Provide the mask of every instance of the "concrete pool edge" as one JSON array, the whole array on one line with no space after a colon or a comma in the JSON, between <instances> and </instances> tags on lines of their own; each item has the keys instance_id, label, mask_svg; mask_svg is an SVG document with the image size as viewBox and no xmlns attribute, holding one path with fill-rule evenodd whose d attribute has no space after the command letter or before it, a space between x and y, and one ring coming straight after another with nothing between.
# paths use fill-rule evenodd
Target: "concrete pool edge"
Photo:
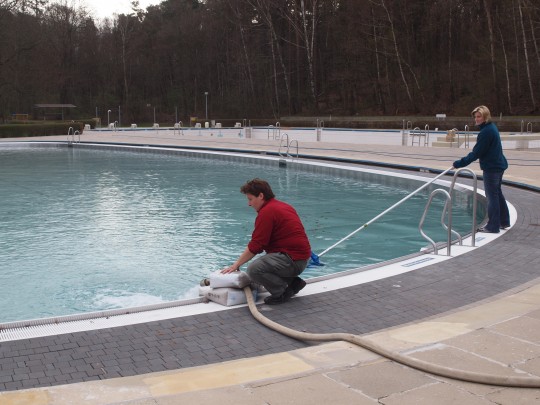
<instances>
[{"instance_id":1,"label":"concrete pool edge","mask_svg":"<svg viewBox=\"0 0 540 405\"><path fill-rule=\"evenodd\" d=\"M122 326L200 314L235 308L237 307L226 307L210 302L201 303L201 299L194 299L171 302L150 306L110 310L31 320L8 322L0 324L0 341L5 341L101 329L116 326ZM333 276L312 279L306 289L298 296L304 296L329 291L338 290L346 286L356 285L409 272L456 257L471 250L466 247L453 245L454 253L452 257L420 253L340 273ZM322 162L317 163L291 160L290 164L311 165L335 168L345 171L357 171L375 173L381 175L424 181L430 178L389 172L374 169L344 166ZM145 150L149 145L130 145L110 143L81 143L76 146L111 149L116 148L123 150ZM228 155L247 157L256 160L278 161L279 156L265 156L260 154L243 152L239 154L229 152ZM28 144L32 146L41 145L51 147L66 147L67 142L37 142L14 142L19 146ZM502 231L500 234L482 234L476 238L477 248L503 235ZM162 150L183 153L185 148L171 148L167 146L152 146L150 150L154 152ZM193 149L187 149L188 153L196 152L224 156L223 151L197 151ZM511 205L512 225L516 219L516 211ZM469 186L456 183L460 187L471 190ZM436 184L442 183L448 185L448 181L438 180ZM428 257L424 260L417 260L418 256ZM317 282L325 280L325 286ZM464 242L470 241L470 236Z\"/></svg>"}]
</instances>

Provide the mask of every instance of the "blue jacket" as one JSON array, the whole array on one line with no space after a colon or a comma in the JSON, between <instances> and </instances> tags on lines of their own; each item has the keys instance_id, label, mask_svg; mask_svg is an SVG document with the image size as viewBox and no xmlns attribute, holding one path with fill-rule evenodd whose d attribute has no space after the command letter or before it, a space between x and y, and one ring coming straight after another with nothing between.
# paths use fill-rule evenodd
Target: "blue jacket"
<instances>
[{"instance_id":1,"label":"blue jacket","mask_svg":"<svg viewBox=\"0 0 540 405\"><path fill-rule=\"evenodd\" d=\"M483 171L494 172L498 172L506 170L508 168L508 164L502 150L502 145L498 129L494 123L490 122L480 124L480 131L477 137L476 143L472 151L466 156L454 162L453 167L458 168L464 167L479 159L480 161L480 167Z\"/></svg>"}]
</instances>

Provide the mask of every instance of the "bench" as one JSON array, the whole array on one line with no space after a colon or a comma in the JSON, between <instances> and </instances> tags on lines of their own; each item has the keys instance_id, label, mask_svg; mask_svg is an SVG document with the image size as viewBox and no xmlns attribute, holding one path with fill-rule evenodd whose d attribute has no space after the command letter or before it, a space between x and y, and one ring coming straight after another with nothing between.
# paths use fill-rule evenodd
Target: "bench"
<instances>
[{"instance_id":1,"label":"bench","mask_svg":"<svg viewBox=\"0 0 540 405\"><path fill-rule=\"evenodd\" d=\"M446 118L446 114L436 114L436 119L439 120L445 120Z\"/></svg>"}]
</instances>

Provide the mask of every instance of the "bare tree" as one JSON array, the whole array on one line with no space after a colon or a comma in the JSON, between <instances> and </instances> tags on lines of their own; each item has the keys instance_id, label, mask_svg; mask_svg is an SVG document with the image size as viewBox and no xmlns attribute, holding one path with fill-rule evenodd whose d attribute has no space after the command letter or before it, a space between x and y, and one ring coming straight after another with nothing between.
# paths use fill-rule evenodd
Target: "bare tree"
<instances>
[{"instance_id":1,"label":"bare tree","mask_svg":"<svg viewBox=\"0 0 540 405\"><path fill-rule=\"evenodd\" d=\"M40 14L48 4L50 0L0 0L0 10L13 11L20 11L24 13L31 12L35 14Z\"/></svg>"},{"instance_id":2,"label":"bare tree","mask_svg":"<svg viewBox=\"0 0 540 405\"><path fill-rule=\"evenodd\" d=\"M536 109L536 105L533 86L530 69L529 58L527 46L527 40L523 18L522 7L521 1L518 0L518 7L520 18L520 23L522 32L523 40L523 46L527 76L529 87L532 106L533 111L537 110Z\"/></svg>"},{"instance_id":3,"label":"bare tree","mask_svg":"<svg viewBox=\"0 0 540 405\"><path fill-rule=\"evenodd\" d=\"M122 66L124 97L124 109L125 113L129 113L130 100L129 99L129 85L127 69L128 61L130 40L134 30L134 25L137 20L135 17L123 15L119 15L116 21L116 28L120 35L121 56Z\"/></svg>"},{"instance_id":4,"label":"bare tree","mask_svg":"<svg viewBox=\"0 0 540 405\"><path fill-rule=\"evenodd\" d=\"M318 0L309 0L311 7L306 7L306 0L298 0L294 0L288 9L284 10L284 17L288 19L291 28L294 30L302 42L297 45L305 50L305 53L307 62L308 84L310 91L310 97L315 110L318 110L317 101L317 87L315 75L315 48L319 16L318 12L320 4Z\"/></svg>"},{"instance_id":5,"label":"bare tree","mask_svg":"<svg viewBox=\"0 0 540 405\"><path fill-rule=\"evenodd\" d=\"M376 65L376 75L377 79L376 90L376 95L379 106L380 111L384 113L386 109L385 105L385 101L382 89L382 79L380 57L379 52L380 54L378 42L379 40L378 25L376 21L375 14L372 5L370 8L371 13L373 34L374 50Z\"/></svg>"},{"instance_id":6,"label":"bare tree","mask_svg":"<svg viewBox=\"0 0 540 405\"><path fill-rule=\"evenodd\" d=\"M538 45L538 41L536 37L534 24L533 23L532 12L528 13L530 29L531 33L532 41L537 59L537 61L540 68L540 50ZM530 5L527 6L530 7Z\"/></svg>"},{"instance_id":7,"label":"bare tree","mask_svg":"<svg viewBox=\"0 0 540 405\"><path fill-rule=\"evenodd\" d=\"M483 0L484 10L486 17L488 27L489 35L489 39L491 62L491 68L492 72L493 82L496 87L497 81L496 63L495 46L494 34L492 16L491 9L492 9L490 0ZM497 91L497 105L500 109L499 92Z\"/></svg>"},{"instance_id":8,"label":"bare tree","mask_svg":"<svg viewBox=\"0 0 540 405\"><path fill-rule=\"evenodd\" d=\"M251 66L251 62L248 50L248 47L246 39L245 29L241 13L238 2L231 0L227 0L230 8L233 12L236 19L236 24L237 24L241 40L245 66L249 84L250 94L253 99L255 96L255 89L253 76Z\"/></svg>"},{"instance_id":9,"label":"bare tree","mask_svg":"<svg viewBox=\"0 0 540 405\"><path fill-rule=\"evenodd\" d=\"M513 110L512 105L512 101L510 87L510 78L508 58L506 50L505 43L503 35L501 28L501 24L497 24L499 34L500 38L501 48L503 53L505 70L506 87L507 99L508 110L511 115ZM497 19L500 20L497 14Z\"/></svg>"},{"instance_id":10,"label":"bare tree","mask_svg":"<svg viewBox=\"0 0 540 405\"><path fill-rule=\"evenodd\" d=\"M397 62L401 78L405 88L408 99L413 106L415 103L412 96L410 91L408 82L405 75L402 62L402 58L401 54L399 50L398 42L396 36L396 31L394 28L394 22L389 10L386 5L385 0L379 0L381 3L373 3L382 7L387 17L390 28L390 32L395 55L396 62Z\"/></svg>"},{"instance_id":11,"label":"bare tree","mask_svg":"<svg viewBox=\"0 0 540 405\"><path fill-rule=\"evenodd\" d=\"M279 99L277 66L278 60L280 66L287 96L287 108L290 114L291 100L291 93L288 74L284 61L282 48L280 44L280 39L276 31L270 7L272 3L266 0L251 0L249 2L259 13L269 31L272 56L272 60L274 68L274 88L278 113L279 111Z\"/></svg>"}]
</instances>

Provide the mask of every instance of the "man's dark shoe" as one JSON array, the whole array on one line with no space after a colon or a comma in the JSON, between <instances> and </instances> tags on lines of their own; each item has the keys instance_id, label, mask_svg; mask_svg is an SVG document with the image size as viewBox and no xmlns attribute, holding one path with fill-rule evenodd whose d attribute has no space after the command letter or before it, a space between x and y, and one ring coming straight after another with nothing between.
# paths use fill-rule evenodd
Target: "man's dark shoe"
<instances>
[{"instance_id":1,"label":"man's dark shoe","mask_svg":"<svg viewBox=\"0 0 540 405\"><path fill-rule=\"evenodd\" d=\"M284 293L278 296L279 295L273 295L269 296L264 299L265 304L270 305L278 305L286 302L289 301L292 296L292 291L288 288L287 288Z\"/></svg>"},{"instance_id":2,"label":"man's dark shoe","mask_svg":"<svg viewBox=\"0 0 540 405\"><path fill-rule=\"evenodd\" d=\"M302 290L306 285L306 282L302 279L299 277L295 277L287 289L291 290L293 294L294 295L298 294L298 292Z\"/></svg>"}]
</instances>

